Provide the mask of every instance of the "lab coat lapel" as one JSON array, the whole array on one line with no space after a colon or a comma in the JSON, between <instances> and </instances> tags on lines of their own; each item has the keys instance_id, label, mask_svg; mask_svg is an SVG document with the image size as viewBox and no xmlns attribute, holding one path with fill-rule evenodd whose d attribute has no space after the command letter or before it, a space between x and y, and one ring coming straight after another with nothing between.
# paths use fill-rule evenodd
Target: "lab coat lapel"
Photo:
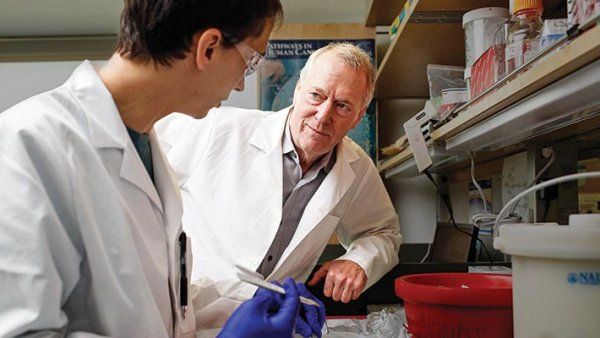
<instances>
[{"instance_id":1,"label":"lab coat lapel","mask_svg":"<svg viewBox=\"0 0 600 338\"><path fill-rule=\"evenodd\" d=\"M268 116L263 120L254 133L249 142L253 146L261 150L261 152L252 165L265 183L265 188L264 193L269 194L274 193L278 194L277 198L273 199L278 204L271 206L271 210L276 210L281 216L283 180L282 167L283 166L282 141L283 133L289 111L289 107Z\"/></svg>"},{"instance_id":2,"label":"lab coat lapel","mask_svg":"<svg viewBox=\"0 0 600 338\"><path fill-rule=\"evenodd\" d=\"M88 123L92 141L97 149L112 148L122 149L122 154L120 172L120 177L131 183L143 191L157 208L162 212L162 205L156 190L133 144L130 139L111 94L106 88L90 61L85 61L75 70L66 84L81 105L82 109L87 112Z\"/></svg>"},{"instance_id":3,"label":"lab coat lapel","mask_svg":"<svg viewBox=\"0 0 600 338\"><path fill-rule=\"evenodd\" d=\"M161 199L164 212L165 221L169 238L169 243L173 243L180 234L182 216L183 212L180 193L179 189L176 184L176 178L170 167L164 154L160 149L155 131L153 129L150 134L150 139L156 188Z\"/></svg>"},{"instance_id":4,"label":"lab coat lapel","mask_svg":"<svg viewBox=\"0 0 600 338\"><path fill-rule=\"evenodd\" d=\"M343 142L338 145L336 154L337 159L335 164L309 202L299 223L295 233L290 243L284 252L279 262L274 270L275 272L291 253L301 242L333 209L340 201L355 180L355 174L350 164L360 158L354 150Z\"/></svg>"},{"instance_id":5,"label":"lab coat lapel","mask_svg":"<svg viewBox=\"0 0 600 338\"><path fill-rule=\"evenodd\" d=\"M143 191L149 198L159 211L163 212L163 207L157 191L136 150L132 143L128 142L125 150L123 154L122 162L120 172L120 177L133 184ZM154 156L154 149L160 146L156 143L151 144L152 156ZM159 181L156 178L155 181Z\"/></svg>"},{"instance_id":6,"label":"lab coat lapel","mask_svg":"<svg viewBox=\"0 0 600 338\"><path fill-rule=\"evenodd\" d=\"M176 183L176 178L163 152L161 151L155 131L153 129L150 133L150 140L156 188L162 200L164 211L164 215L165 231L167 235L169 262L179 262L179 254L178 239L182 229L181 225L183 210L181 199L180 191ZM177 282L182 272L178 268L177 264L169 264L169 276L171 283L170 287L172 299L179 299L178 286ZM179 313L178 307L174 306L174 312ZM190 270L192 267L190 262L188 262ZM179 317L178 320L183 320Z\"/></svg>"}]
</instances>

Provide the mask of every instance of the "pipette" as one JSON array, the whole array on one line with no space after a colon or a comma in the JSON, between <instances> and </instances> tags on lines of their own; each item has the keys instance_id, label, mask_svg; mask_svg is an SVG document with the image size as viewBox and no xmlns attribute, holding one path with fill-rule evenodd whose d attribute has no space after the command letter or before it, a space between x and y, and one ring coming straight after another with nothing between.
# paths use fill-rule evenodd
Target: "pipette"
<instances>
[{"instance_id":1,"label":"pipette","mask_svg":"<svg viewBox=\"0 0 600 338\"><path fill-rule=\"evenodd\" d=\"M281 287L270 282L264 280L261 274L259 274L236 264L235 267L240 271L236 274L238 278L243 281L259 287L267 289L284 295L286 294L285 290ZM300 296L300 301L305 304L315 306L319 306L318 303L306 297Z\"/></svg>"}]
</instances>

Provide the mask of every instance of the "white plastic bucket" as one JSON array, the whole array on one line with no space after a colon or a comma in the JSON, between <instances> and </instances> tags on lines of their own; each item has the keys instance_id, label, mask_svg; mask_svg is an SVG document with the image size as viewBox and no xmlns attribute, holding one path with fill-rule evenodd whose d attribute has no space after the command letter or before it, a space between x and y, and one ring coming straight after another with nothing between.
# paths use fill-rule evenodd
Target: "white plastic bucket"
<instances>
[{"instance_id":1,"label":"white plastic bucket","mask_svg":"<svg viewBox=\"0 0 600 338\"><path fill-rule=\"evenodd\" d=\"M465 45L466 67L470 67L483 53L493 45L495 32L510 18L508 9L499 7L489 7L474 10L467 12L463 17L462 25L465 32Z\"/></svg>"},{"instance_id":2,"label":"white plastic bucket","mask_svg":"<svg viewBox=\"0 0 600 338\"><path fill-rule=\"evenodd\" d=\"M499 228L499 235L494 241L494 247L512 256L514 337L600 337L600 215L572 215L569 226L549 225L526 225L516 224L504 225Z\"/></svg>"}]
</instances>

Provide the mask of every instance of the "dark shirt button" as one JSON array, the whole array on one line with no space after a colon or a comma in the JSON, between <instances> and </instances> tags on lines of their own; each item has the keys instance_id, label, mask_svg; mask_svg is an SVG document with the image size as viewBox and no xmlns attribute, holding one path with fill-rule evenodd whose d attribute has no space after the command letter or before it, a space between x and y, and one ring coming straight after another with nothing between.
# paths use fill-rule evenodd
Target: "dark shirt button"
<instances>
[{"instance_id":1,"label":"dark shirt button","mask_svg":"<svg viewBox=\"0 0 600 338\"><path fill-rule=\"evenodd\" d=\"M273 260L273 256L271 255L270 254L267 258L269 262Z\"/></svg>"}]
</instances>

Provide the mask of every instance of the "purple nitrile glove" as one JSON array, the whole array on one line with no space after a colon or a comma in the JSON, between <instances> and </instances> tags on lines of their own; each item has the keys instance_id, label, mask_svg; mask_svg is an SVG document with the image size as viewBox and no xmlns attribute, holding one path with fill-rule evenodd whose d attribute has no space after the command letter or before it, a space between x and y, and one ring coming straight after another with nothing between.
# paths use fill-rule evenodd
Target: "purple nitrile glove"
<instances>
[{"instance_id":1,"label":"purple nitrile glove","mask_svg":"<svg viewBox=\"0 0 600 338\"><path fill-rule=\"evenodd\" d=\"M288 277L282 285L287 295L281 295L269 290L260 290L256 292L253 298L243 303L232 315L225 324L218 337L223 338L259 338L263 337L288 338L292 336L296 320L300 309L299 294L298 288L292 279Z\"/></svg>"},{"instance_id":2,"label":"purple nitrile glove","mask_svg":"<svg viewBox=\"0 0 600 338\"><path fill-rule=\"evenodd\" d=\"M297 283L297 287L300 296L311 299L319 303L319 307L300 303L301 307L299 317L296 322L296 332L306 338L316 334L317 338L322 336L322 328L325 322L326 316L324 304L309 291L303 283Z\"/></svg>"}]
</instances>

